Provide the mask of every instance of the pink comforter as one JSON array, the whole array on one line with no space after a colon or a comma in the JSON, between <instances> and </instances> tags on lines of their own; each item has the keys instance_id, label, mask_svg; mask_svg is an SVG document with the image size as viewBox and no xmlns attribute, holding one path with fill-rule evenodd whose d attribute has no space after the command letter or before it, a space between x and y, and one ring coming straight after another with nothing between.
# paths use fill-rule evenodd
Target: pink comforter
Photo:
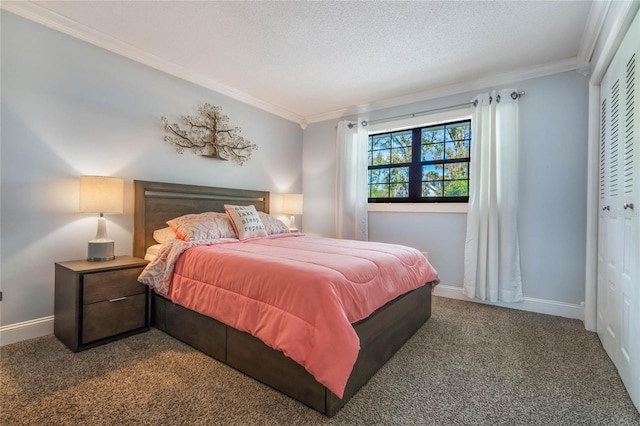
<instances>
[{"instance_id":1,"label":"pink comforter","mask_svg":"<svg viewBox=\"0 0 640 426\"><path fill-rule=\"evenodd\" d=\"M298 236L279 237L240 242L228 242L193 246L192 242L175 263L172 279L166 294L173 302L211 317L237 329L250 333L299 363L322 384L341 398L359 351L359 339L351 324L365 318L389 301L428 282L438 282L438 274L418 250L398 245ZM158 267L153 261L139 280L153 286L158 280Z\"/></svg>"}]
</instances>

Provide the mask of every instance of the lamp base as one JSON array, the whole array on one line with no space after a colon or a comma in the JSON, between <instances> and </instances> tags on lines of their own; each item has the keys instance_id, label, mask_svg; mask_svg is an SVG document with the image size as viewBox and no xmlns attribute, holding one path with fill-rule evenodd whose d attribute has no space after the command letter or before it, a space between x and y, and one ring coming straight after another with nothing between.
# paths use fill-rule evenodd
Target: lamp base
<instances>
[{"instance_id":1,"label":"lamp base","mask_svg":"<svg viewBox=\"0 0 640 426\"><path fill-rule=\"evenodd\" d=\"M292 233L296 233L300 231L299 230L296 226L295 216L291 214L290 218L290 222L289 229Z\"/></svg>"},{"instance_id":2,"label":"lamp base","mask_svg":"<svg viewBox=\"0 0 640 426\"><path fill-rule=\"evenodd\" d=\"M107 261L115 259L114 250L114 240L93 240L88 242L88 254L87 261Z\"/></svg>"}]
</instances>

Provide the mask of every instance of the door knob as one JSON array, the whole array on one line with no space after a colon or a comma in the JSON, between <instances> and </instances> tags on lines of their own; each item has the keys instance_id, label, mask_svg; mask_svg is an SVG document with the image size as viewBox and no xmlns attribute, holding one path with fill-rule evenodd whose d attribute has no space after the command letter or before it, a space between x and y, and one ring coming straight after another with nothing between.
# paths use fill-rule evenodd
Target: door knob
<instances>
[{"instance_id":1,"label":"door knob","mask_svg":"<svg viewBox=\"0 0 640 426\"><path fill-rule=\"evenodd\" d=\"M633 210L634 208L634 204L632 203L625 203L624 202L623 207L625 210L629 209Z\"/></svg>"}]
</instances>

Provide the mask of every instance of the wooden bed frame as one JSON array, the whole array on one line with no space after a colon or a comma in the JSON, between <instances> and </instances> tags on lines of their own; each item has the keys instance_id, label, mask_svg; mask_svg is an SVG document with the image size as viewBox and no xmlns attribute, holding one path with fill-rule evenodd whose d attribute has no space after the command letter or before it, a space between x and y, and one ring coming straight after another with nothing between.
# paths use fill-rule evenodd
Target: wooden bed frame
<instances>
[{"instance_id":1,"label":"wooden bed frame","mask_svg":"<svg viewBox=\"0 0 640 426\"><path fill-rule=\"evenodd\" d=\"M247 333L239 331L216 320L180 306L152 292L151 309L151 325L254 378L331 417L361 388L431 316L431 285L425 285L386 304L367 318L353 325L360 339L361 349L345 390L342 400L319 383L301 366L280 352L269 347L261 341ZM147 247L155 243L152 231L166 227L167 220L186 214L214 211L224 212L223 204L248 205L252 204L260 211L269 212L269 192L141 181L134 181L135 197L134 230L134 256L144 257Z\"/></svg>"}]
</instances>

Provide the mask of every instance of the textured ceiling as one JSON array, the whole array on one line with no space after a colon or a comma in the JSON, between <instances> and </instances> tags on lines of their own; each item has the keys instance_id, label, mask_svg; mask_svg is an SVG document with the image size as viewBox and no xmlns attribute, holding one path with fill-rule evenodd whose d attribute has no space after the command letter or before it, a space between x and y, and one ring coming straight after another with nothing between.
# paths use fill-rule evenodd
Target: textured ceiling
<instances>
[{"instance_id":1,"label":"textured ceiling","mask_svg":"<svg viewBox=\"0 0 640 426\"><path fill-rule=\"evenodd\" d=\"M263 2L103 1L35 1L40 6L237 91L308 120L352 107L543 65L551 65L578 57L592 1L365 1L311 2L303 1Z\"/></svg>"}]
</instances>

